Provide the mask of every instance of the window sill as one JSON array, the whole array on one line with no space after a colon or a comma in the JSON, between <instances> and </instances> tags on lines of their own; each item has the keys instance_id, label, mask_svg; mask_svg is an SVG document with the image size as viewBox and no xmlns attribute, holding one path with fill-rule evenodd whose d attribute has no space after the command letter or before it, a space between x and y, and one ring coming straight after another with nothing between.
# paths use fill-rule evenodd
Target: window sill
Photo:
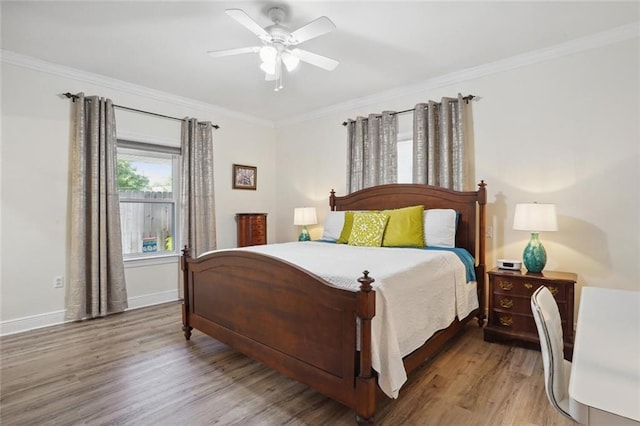
<instances>
[{"instance_id":1,"label":"window sill","mask_svg":"<svg viewBox=\"0 0 640 426\"><path fill-rule=\"evenodd\" d=\"M170 253L172 254L167 254L150 257L146 256L124 258L124 262L125 268L146 267L146 266L161 265L174 263L178 264L181 254L177 253Z\"/></svg>"}]
</instances>

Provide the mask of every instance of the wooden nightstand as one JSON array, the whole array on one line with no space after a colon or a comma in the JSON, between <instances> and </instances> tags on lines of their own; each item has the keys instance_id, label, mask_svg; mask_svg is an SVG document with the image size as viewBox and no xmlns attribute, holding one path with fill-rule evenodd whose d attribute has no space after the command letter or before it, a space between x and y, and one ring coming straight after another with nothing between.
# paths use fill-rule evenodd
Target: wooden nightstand
<instances>
[{"instance_id":1,"label":"wooden nightstand","mask_svg":"<svg viewBox=\"0 0 640 426\"><path fill-rule=\"evenodd\" d=\"M267 213L236 213L237 229L237 241L238 247L242 247L254 245L261 245L267 243Z\"/></svg>"},{"instance_id":2,"label":"wooden nightstand","mask_svg":"<svg viewBox=\"0 0 640 426\"><path fill-rule=\"evenodd\" d=\"M573 324L574 318L574 286L578 277L574 273L547 271L540 273L526 273L520 270L512 271L495 268L488 272L489 278L489 317L488 324L484 330L484 340L491 342L506 340L517 340L529 347L539 347L539 339L530 304L530 298L534 291L542 285L547 286L555 298L559 308L563 330L565 359L572 360L574 330Z\"/></svg>"}]
</instances>

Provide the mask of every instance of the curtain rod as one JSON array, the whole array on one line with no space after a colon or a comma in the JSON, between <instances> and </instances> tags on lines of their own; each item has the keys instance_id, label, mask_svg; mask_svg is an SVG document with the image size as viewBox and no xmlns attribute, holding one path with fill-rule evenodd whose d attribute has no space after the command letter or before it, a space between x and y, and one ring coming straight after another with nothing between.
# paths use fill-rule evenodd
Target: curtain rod
<instances>
[{"instance_id":1,"label":"curtain rod","mask_svg":"<svg viewBox=\"0 0 640 426\"><path fill-rule=\"evenodd\" d=\"M389 115L396 115L411 112L415 110L415 108L410 108L412 109L409 109L397 112L393 112ZM473 99L475 98L475 95L469 95L462 98L467 104ZM343 126L347 126L348 122L349 121L346 121L342 123Z\"/></svg>"},{"instance_id":2,"label":"curtain rod","mask_svg":"<svg viewBox=\"0 0 640 426\"><path fill-rule=\"evenodd\" d=\"M183 121L183 119L152 112L137 109L119 105L113 104L114 108L117 108L130 111L151 115L155 116L179 121ZM79 96L67 92L62 94L74 102L79 98ZM211 124L212 128L219 129L219 125ZM197 123L200 124L205 124L203 123Z\"/></svg>"}]
</instances>

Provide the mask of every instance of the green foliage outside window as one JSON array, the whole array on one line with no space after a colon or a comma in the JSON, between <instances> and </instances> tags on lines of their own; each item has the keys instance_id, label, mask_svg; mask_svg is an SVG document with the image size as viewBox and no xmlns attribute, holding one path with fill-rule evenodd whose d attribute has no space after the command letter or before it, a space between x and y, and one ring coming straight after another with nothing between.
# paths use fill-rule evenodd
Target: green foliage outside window
<instances>
[{"instance_id":1,"label":"green foliage outside window","mask_svg":"<svg viewBox=\"0 0 640 426\"><path fill-rule=\"evenodd\" d=\"M149 190L149 178L137 173L137 169L133 167L130 161L118 159L117 163L118 181L118 186L120 190L132 190L136 191Z\"/></svg>"}]
</instances>

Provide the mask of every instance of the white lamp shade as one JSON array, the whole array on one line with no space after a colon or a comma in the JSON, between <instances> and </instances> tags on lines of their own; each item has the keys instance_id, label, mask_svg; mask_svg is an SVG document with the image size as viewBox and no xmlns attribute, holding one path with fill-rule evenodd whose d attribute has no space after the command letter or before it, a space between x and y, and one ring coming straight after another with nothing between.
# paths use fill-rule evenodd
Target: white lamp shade
<instances>
[{"instance_id":1,"label":"white lamp shade","mask_svg":"<svg viewBox=\"0 0 640 426\"><path fill-rule=\"evenodd\" d=\"M557 231L557 218L555 204L524 203L516 204L513 226L513 229L535 232L548 231Z\"/></svg>"},{"instance_id":2,"label":"white lamp shade","mask_svg":"<svg viewBox=\"0 0 640 426\"><path fill-rule=\"evenodd\" d=\"M275 74L275 71L276 67L275 62L270 63L266 62L264 62L260 65L260 69L266 73L267 74Z\"/></svg>"},{"instance_id":3,"label":"white lamp shade","mask_svg":"<svg viewBox=\"0 0 640 426\"><path fill-rule=\"evenodd\" d=\"M317 220L316 209L313 207L304 207L300 208L294 208L294 225L299 225L303 226L308 225L313 225L317 224Z\"/></svg>"},{"instance_id":4,"label":"white lamp shade","mask_svg":"<svg viewBox=\"0 0 640 426\"><path fill-rule=\"evenodd\" d=\"M296 69L300 61L298 57L290 53L285 51L282 55L282 61L284 62L286 69L290 72Z\"/></svg>"},{"instance_id":5,"label":"white lamp shade","mask_svg":"<svg viewBox=\"0 0 640 426\"><path fill-rule=\"evenodd\" d=\"M276 58L277 54L277 50L272 46L262 46L264 47L260 48L259 54L262 61L268 63L275 63Z\"/></svg>"}]
</instances>

